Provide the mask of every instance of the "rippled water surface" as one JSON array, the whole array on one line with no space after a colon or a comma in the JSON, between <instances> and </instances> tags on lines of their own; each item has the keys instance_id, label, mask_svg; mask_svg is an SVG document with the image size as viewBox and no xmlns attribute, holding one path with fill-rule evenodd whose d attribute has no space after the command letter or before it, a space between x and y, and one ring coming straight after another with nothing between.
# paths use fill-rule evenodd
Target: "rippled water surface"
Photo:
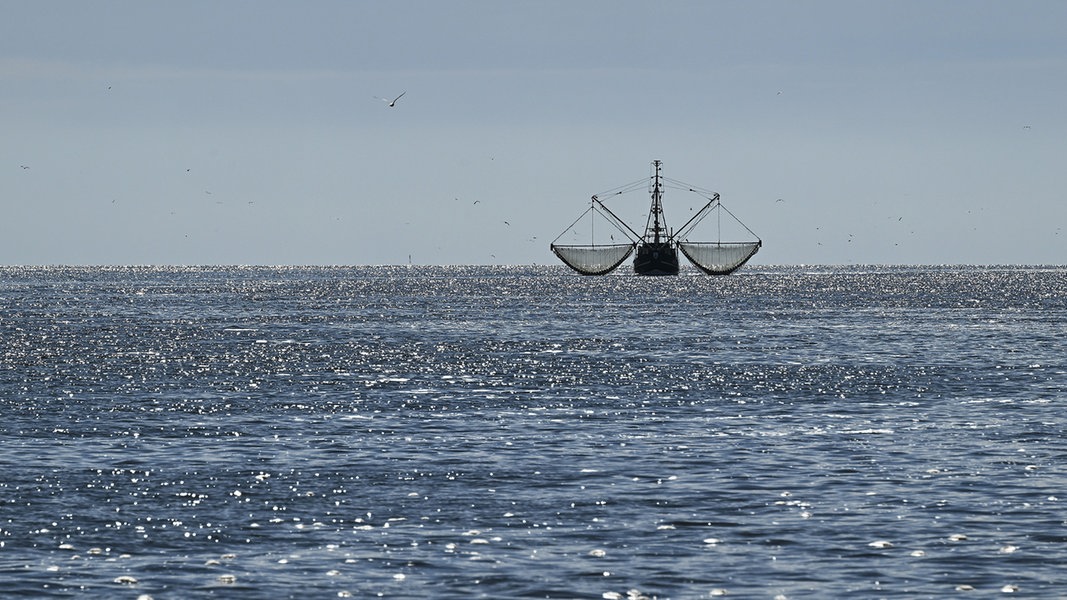
<instances>
[{"instance_id":1,"label":"rippled water surface","mask_svg":"<svg viewBox=\"0 0 1067 600\"><path fill-rule=\"evenodd\" d=\"M4 596L143 598L697 598L723 595L750 598L1067 596L1067 357L1067 272L1061 268L753 268L729 277L640 278L626 274L587 279L552 268L6 268L0 270L0 585Z\"/></svg>"}]
</instances>

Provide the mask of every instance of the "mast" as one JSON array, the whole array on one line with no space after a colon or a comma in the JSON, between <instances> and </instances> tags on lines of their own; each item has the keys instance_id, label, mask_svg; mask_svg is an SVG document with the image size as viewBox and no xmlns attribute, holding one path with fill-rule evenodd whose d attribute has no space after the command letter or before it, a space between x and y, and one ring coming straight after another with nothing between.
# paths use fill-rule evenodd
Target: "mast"
<instances>
[{"instance_id":1,"label":"mast","mask_svg":"<svg viewBox=\"0 0 1067 600\"><path fill-rule=\"evenodd\" d=\"M659 160L654 160L655 174L652 189L652 203L649 218L652 223L651 229L646 223L646 239L649 234L650 228L653 238L653 243L657 244L661 244L661 236L665 234L665 220L663 218L663 211L661 202L662 190L660 171L662 162ZM662 225L661 220L664 220Z\"/></svg>"}]
</instances>

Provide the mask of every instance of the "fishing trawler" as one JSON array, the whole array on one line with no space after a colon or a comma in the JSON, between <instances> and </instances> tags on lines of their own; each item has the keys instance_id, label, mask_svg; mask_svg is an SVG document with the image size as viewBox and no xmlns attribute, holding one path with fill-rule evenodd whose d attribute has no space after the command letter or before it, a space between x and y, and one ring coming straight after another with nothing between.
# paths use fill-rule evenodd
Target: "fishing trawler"
<instances>
[{"instance_id":1,"label":"fishing trawler","mask_svg":"<svg viewBox=\"0 0 1067 600\"><path fill-rule=\"evenodd\" d=\"M699 270L710 275L723 275L732 273L744 265L762 247L762 240L722 205L719 194L661 176L662 161L654 160L652 164L654 172L650 177L592 197L589 208L550 244L551 250L569 267L582 275L602 275L612 272L636 251L633 267L637 275L678 275L679 269L678 250ZM644 234L640 234L605 205L608 194L612 197L642 189L647 185L652 199ZM667 226L662 203L664 188L668 186L697 194L708 202L675 232ZM608 243L597 243L595 237L587 243L559 243L567 234L578 235L578 224L588 215L590 219L590 233L595 236L597 218L610 224ZM717 214L719 236L716 242L690 241L689 236L700 223L711 214ZM724 214L729 216L750 239L743 241L722 241L722 218ZM615 242L616 232L627 242Z\"/></svg>"}]
</instances>

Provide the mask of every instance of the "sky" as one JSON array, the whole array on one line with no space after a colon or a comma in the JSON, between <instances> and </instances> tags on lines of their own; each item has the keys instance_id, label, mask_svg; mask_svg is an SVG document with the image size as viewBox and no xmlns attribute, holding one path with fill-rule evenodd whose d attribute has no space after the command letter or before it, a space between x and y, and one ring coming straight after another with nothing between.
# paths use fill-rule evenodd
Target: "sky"
<instances>
[{"instance_id":1,"label":"sky","mask_svg":"<svg viewBox=\"0 0 1067 600\"><path fill-rule=\"evenodd\" d=\"M0 265L229 265L558 264L548 245L588 208L590 196L648 176L652 160L663 160L663 175L718 192L725 206L764 241L751 265L926 264L1067 264L1067 110L1067 2L956 0L707 0L654 2L627 0L396 0L392 1L160 0L0 0ZM668 190L663 205L669 226L682 225L691 195ZM648 196L612 207L628 223L643 226Z\"/></svg>"}]
</instances>

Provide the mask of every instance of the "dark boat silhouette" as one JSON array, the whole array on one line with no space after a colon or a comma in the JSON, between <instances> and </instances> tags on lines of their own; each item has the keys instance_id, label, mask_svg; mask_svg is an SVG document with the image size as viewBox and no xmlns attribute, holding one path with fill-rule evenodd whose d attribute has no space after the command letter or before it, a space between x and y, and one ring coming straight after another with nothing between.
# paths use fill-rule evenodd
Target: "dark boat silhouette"
<instances>
[{"instance_id":1,"label":"dark boat silhouette","mask_svg":"<svg viewBox=\"0 0 1067 600\"><path fill-rule=\"evenodd\" d=\"M695 266L706 274L723 275L732 273L745 264L762 247L762 241L746 226L723 206L719 194L661 177L662 161L653 161L654 174L649 178L606 192L614 196L630 192L648 185L652 199L644 234L640 234L608 208L598 195L592 196L590 206L576 221L551 243L550 248L565 264L583 275L602 275L612 272L637 250L633 265L634 272L640 275L677 275L679 271L679 251ZM665 186L668 182L678 189L695 193L709 201L680 228L673 232L667 227L662 201ZM717 211L728 215L755 239L744 241L721 241L721 228L719 239L713 242L692 241L687 238L705 217ZM587 215L593 220L599 215L621 233L629 243L615 243L613 233L609 244L598 244L593 240L584 244L570 244L558 243L568 232L576 232L575 226Z\"/></svg>"}]
</instances>

